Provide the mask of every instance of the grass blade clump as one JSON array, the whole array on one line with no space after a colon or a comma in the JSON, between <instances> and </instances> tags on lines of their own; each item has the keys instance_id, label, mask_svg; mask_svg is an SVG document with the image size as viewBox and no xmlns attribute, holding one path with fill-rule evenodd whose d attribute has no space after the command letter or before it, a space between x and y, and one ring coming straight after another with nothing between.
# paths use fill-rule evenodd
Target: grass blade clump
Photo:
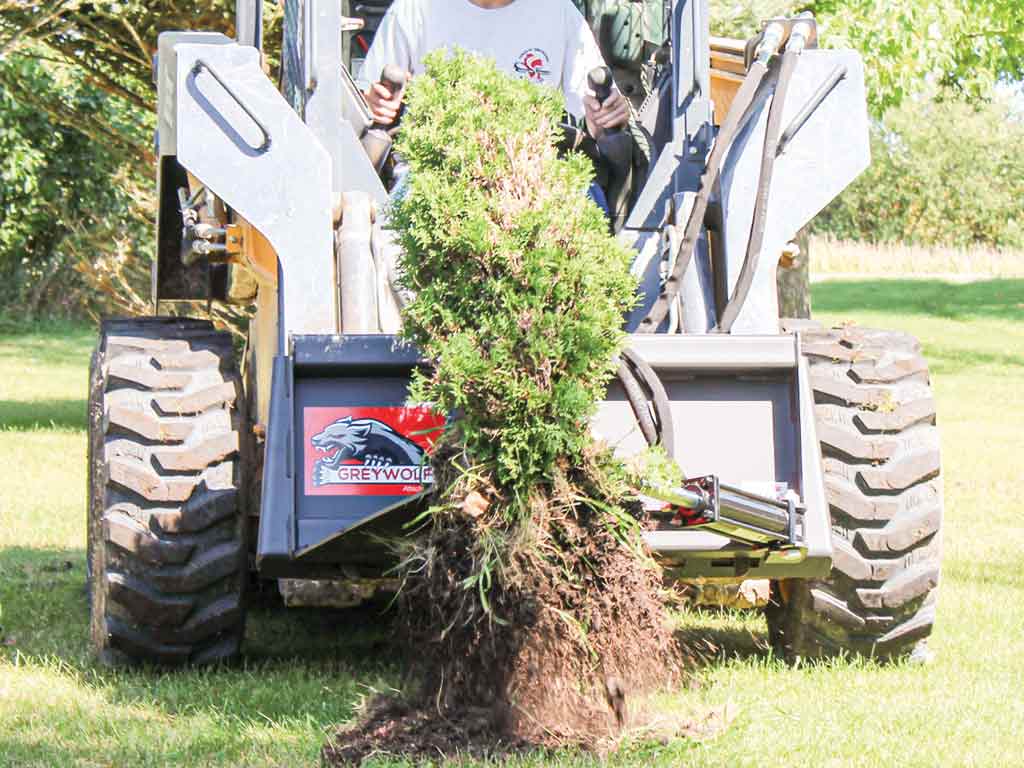
<instances>
[{"instance_id":1,"label":"grass blade clump","mask_svg":"<svg viewBox=\"0 0 1024 768\"><path fill-rule=\"evenodd\" d=\"M558 92L505 76L490 62L459 52L429 56L425 73L412 80L397 149L410 165L408 188L389 214L403 247L402 281L415 296L403 311L405 333L434 365L415 379L412 397L457 415L433 456L436 483L425 532L408 545L399 600L400 622L425 676L423 712L440 713L445 723L486 720L486 731L543 743L592 742L623 722L622 693L664 684L676 667L676 651L659 602L659 575L643 552L624 470L607 450L595 445L587 426L616 368L615 358L623 343L622 318L635 299L636 283L629 270L632 254L610 235L603 214L586 195L593 171L583 156L559 157L555 144L563 105Z\"/></svg>"}]
</instances>

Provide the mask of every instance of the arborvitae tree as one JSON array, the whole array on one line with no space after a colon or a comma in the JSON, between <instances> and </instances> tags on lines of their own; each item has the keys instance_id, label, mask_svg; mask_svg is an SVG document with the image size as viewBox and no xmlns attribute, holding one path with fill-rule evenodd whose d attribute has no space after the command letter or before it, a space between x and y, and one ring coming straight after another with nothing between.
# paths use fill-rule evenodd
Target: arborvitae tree
<instances>
[{"instance_id":1,"label":"arborvitae tree","mask_svg":"<svg viewBox=\"0 0 1024 768\"><path fill-rule=\"evenodd\" d=\"M476 704L491 707L514 732L536 735L548 727L591 732L608 728L602 688L610 678L636 689L663 683L675 668L675 649L658 599L659 575L643 551L637 523L626 510L636 505L622 467L606 448L595 445L588 424L616 368L615 358L623 342L622 315L635 301L636 283L629 270L632 254L610 235L604 215L586 195L594 171L582 155L560 157L555 145L563 106L559 92L506 76L490 62L459 52L429 56L425 73L412 81L397 150L410 163L409 185L389 214L405 252L400 265L403 282L416 295L404 310L405 333L434 365L414 381L413 397L454 415L434 457L436 484L425 535L416 539L406 559L400 609L426 673L428 700L447 709Z\"/></svg>"},{"instance_id":2,"label":"arborvitae tree","mask_svg":"<svg viewBox=\"0 0 1024 768\"><path fill-rule=\"evenodd\" d=\"M448 411L458 411L461 438L474 461L492 467L498 482L524 500L531 485L549 477L556 458L579 459L590 438L586 424L616 367L613 360L623 340L622 316L635 300L637 282L628 271L633 254L610 235L604 215L586 195L594 174L588 159L578 153L559 159L555 146L563 105L557 91L513 79L465 53L450 58L437 54L428 59L429 75L416 79L408 98L408 111L397 149L412 168L407 192L393 208L391 222L401 235L404 282L416 295L404 314L406 333L437 365L430 376L417 379L416 395Z\"/></svg>"}]
</instances>

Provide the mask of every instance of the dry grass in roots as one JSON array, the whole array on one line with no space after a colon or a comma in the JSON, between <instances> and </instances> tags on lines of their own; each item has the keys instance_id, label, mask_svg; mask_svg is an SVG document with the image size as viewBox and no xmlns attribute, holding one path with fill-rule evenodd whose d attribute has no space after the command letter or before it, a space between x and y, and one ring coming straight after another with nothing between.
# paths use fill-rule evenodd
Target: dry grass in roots
<instances>
[{"instance_id":1,"label":"dry grass in roots","mask_svg":"<svg viewBox=\"0 0 1024 768\"><path fill-rule=\"evenodd\" d=\"M527 749L572 746L601 751L611 748L624 730L636 729L649 714L631 710L634 702L677 681L682 673L681 655L664 612L660 571L639 548L639 542L608 523L598 461L579 468L560 467L550 488L537 488L529 503L529 520L509 527L505 500L489 478L460 468L452 451L437 464L436 510L425 535L409 544L403 566L405 582L397 603L404 644L410 651L410 668L421 682L418 693L406 700L384 699L373 704L360 726L339 732L325 751L325 760L336 765L357 765L370 754L387 753L424 760L459 754L494 756Z\"/></svg>"}]
</instances>

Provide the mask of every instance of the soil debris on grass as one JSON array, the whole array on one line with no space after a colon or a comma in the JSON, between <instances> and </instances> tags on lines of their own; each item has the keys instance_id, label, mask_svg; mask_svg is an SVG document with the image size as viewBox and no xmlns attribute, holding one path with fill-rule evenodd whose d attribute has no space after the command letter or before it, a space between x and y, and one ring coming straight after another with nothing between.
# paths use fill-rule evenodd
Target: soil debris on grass
<instances>
[{"instance_id":1,"label":"soil debris on grass","mask_svg":"<svg viewBox=\"0 0 1024 768\"><path fill-rule=\"evenodd\" d=\"M417 708L402 700L388 697L377 702L358 725L337 731L322 750L323 765L341 767L362 765L366 760L384 756L399 757L418 763L464 758L479 759L497 759L533 750L536 746L525 741L507 737L496 729L491 711L479 708L469 708L450 712L446 717L428 708Z\"/></svg>"},{"instance_id":2,"label":"soil debris on grass","mask_svg":"<svg viewBox=\"0 0 1024 768\"><path fill-rule=\"evenodd\" d=\"M627 717L620 730L586 741L577 733L551 731L535 741L511 735L497 728L493 710L480 707L454 708L444 715L426 705L418 707L401 698L383 695L375 700L358 724L338 729L328 740L322 751L322 765L338 768L357 768L376 758L402 759L415 764L458 763L464 760L482 760L501 761L526 755L553 754L556 750L574 748L605 758L624 744L647 743L667 744L679 738L699 742L712 741L725 732L739 714L738 706L730 701L701 713L673 714L647 707Z\"/></svg>"}]
</instances>

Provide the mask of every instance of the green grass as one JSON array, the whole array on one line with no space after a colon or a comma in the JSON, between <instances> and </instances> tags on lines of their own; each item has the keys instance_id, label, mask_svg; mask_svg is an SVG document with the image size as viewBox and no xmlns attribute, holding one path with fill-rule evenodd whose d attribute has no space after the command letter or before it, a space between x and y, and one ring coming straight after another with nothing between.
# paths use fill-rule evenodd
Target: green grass
<instances>
[{"instance_id":1,"label":"green grass","mask_svg":"<svg viewBox=\"0 0 1024 768\"><path fill-rule=\"evenodd\" d=\"M823 282L814 287L814 310L819 318L908 330L922 339L933 368L942 428L946 489L945 560L937 629L931 643L938 659L927 668L852 661L789 669L766 653L764 622L755 614L693 613L680 618L686 631L717 656L695 672L693 685L660 701L666 709L697 715L730 702L739 715L717 739L704 742L678 739L666 745L633 743L608 759L608 765L656 766L1003 766L1017 762L1024 718L1024 578L1020 571L1024 521L1024 280L999 280L961 285L922 281ZM84 593L85 375L93 336L91 329L56 324L36 331L0 328L0 632L15 644L0 649L0 766L314 766L328 728L351 718L363 696L399 684L401 673L385 633L375 626L375 612L285 612L262 602L253 609L244 662L236 669L201 672L111 672L94 666L87 648L87 607ZM595 760L569 752L554 759L522 758L517 765L593 765Z\"/></svg>"}]
</instances>

